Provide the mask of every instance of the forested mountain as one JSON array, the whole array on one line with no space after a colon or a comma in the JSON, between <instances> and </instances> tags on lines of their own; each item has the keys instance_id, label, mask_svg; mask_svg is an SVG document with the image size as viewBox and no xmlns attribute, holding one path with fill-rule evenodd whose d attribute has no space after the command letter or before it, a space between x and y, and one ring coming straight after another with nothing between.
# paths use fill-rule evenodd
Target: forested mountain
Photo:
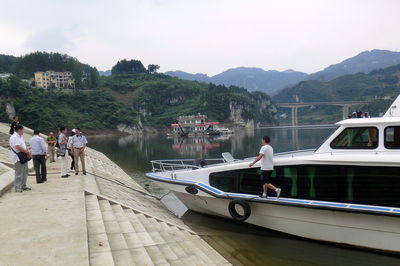
<instances>
[{"instance_id":1,"label":"forested mountain","mask_svg":"<svg viewBox=\"0 0 400 266\"><path fill-rule=\"evenodd\" d=\"M156 126L166 126L175 121L179 115L187 115L201 113L206 115L211 119L215 119L221 122L239 125L254 125L261 124L268 125L275 124L275 106L273 105L269 96L261 92L250 92L245 89L233 86L228 87L221 85L208 84L192 81L184 80L162 74L158 74L138 73L140 74L120 75L113 75L109 77L101 77L101 87L108 89L118 98L123 97L123 100L133 105L134 110L140 113L141 120L146 124Z\"/></svg>"},{"instance_id":2,"label":"forested mountain","mask_svg":"<svg viewBox=\"0 0 400 266\"><path fill-rule=\"evenodd\" d=\"M368 73L372 71L372 70L385 68L394 65L400 64L400 52L394 52L386 50L379 50L375 49L375 50L361 52L361 53L353 57L347 59L337 64L332 65L328 67L321 71L315 73L308 76L308 79L314 79L322 81L329 81L343 75L359 73L360 72L364 73Z\"/></svg>"},{"instance_id":3,"label":"forested mountain","mask_svg":"<svg viewBox=\"0 0 400 266\"><path fill-rule=\"evenodd\" d=\"M221 122L244 126L271 125L276 123L275 115L276 109L268 95L260 92L250 92L245 89L232 86L230 87L184 80L162 74L156 73L158 65L151 64L145 69L139 60L122 60L113 67L113 75L105 77L101 77L92 90L77 89L71 92L57 91L53 89L42 89L33 87L19 78L27 76L30 70L39 68L34 62L24 58L24 60L18 59L12 72L17 74L7 79L0 79L0 121L8 121L5 104L13 104L23 124L33 128L44 130L54 130L61 125L72 127L78 126L88 129L114 129L121 125L136 130L146 126L155 127L167 127L174 122L179 115L185 115L201 113L205 114L211 119L215 119ZM54 70L65 70L62 67L37 60L47 66L52 66ZM74 63L78 62L66 56L66 60ZM53 54L48 55L53 59Z\"/></svg>"},{"instance_id":4,"label":"forested mountain","mask_svg":"<svg viewBox=\"0 0 400 266\"><path fill-rule=\"evenodd\" d=\"M201 73L193 74L177 70L179 71L171 71L165 72L165 74L170 76L177 77L181 79L188 80L196 81L210 83L212 78L207 75Z\"/></svg>"},{"instance_id":5,"label":"forested mountain","mask_svg":"<svg viewBox=\"0 0 400 266\"><path fill-rule=\"evenodd\" d=\"M105 90L97 89L89 91L85 90L76 90L72 93L68 93L52 90L48 90L32 87L15 76L12 76L5 80L0 79L0 121L5 122L10 121L6 112L6 103L13 104L20 119L22 124L34 128L42 130L55 130L61 126L66 126L70 128L77 127L81 127L87 129L109 129L116 128L119 123L136 125L138 114L130 107L118 102Z\"/></svg>"},{"instance_id":6,"label":"forested mountain","mask_svg":"<svg viewBox=\"0 0 400 266\"><path fill-rule=\"evenodd\" d=\"M266 71L259 68L251 68L245 67L233 68L216 75L210 77L205 74L192 74L181 71L169 71L164 74L188 80L194 80L202 82L209 82L217 84L233 85L245 88L251 91L257 90L265 92L269 94L275 94L281 90L306 79L311 80L329 81L338 77L345 75L359 73L359 72L367 74L373 70L384 68L395 65L400 64L400 52L394 52L386 50L373 50L369 51L365 51L353 57L347 59L337 64L331 65L323 70L309 75L305 73L291 70L281 72L272 70Z\"/></svg>"},{"instance_id":7,"label":"forested mountain","mask_svg":"<svg viewBox=\"0 0 400 266\"><path fill-rule=\"evenodd\" d=\"M204 74L192 74L181 71L174 71L166 72L165 74L188 80L194 80L202 82L207 82L222 85L231 86L231 85L245 88L251 91L262 91L269 94L272 94L290 85L292 85L306 78L307 74L305 73L289 70L281 72L273 70L266 71L260 68L237 67L239 68L233 68L211 77Z\"/></svg>"},{"instance_id":8,"label":"forested mountain","mask_svg":"<svg viewBox=\"0 0 400 266\"><path fill-rule=\"evenodd\" d=\"M76 59L65 54L41 52L35 52L19 57L0 55L0 72L10 72L22 79L26 79L33 78L35 72L40 71L54 70L55 71L71 71L75 80L76 88L93 88L97 86L99 75L97 69L86 64L81 63Z\"/></svg>"},{"instance_id":9,"label":"forested mountain","mask_svg":"<svg viewBox=\"0 0 400 266\"><path fill-rule=\"evenodd\" d=\"M274 97L274 100L278 102L307 102L330 101L347 101L366 100L374 98L381 98L385 96L394 96L400 93L400 64L386 68L372 71L368 74L360 73L349 75L345 75L326 82L315 80L309 80L303 81L292 87L284 89Z\"/></svg>"},{"instance_id":10,"label":"forested mountain","mask_svg":"<svg viewBox=\"0 0 400 266\"><path fill-rule=\"evenodd\" d=\"M15 65L18 59L19 58L14 56L8 55L4 55L0 54L0 73L8 73L12 72Z\"/></svg>"}]
</instances>

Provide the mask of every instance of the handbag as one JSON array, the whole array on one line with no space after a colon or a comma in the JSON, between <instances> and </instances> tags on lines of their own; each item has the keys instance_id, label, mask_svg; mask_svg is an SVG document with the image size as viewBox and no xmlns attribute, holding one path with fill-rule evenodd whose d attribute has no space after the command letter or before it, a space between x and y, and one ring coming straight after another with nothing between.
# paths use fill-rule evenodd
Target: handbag
<instances>
[{"instance_id":1,"label":"handbag","mask_svg":"<svg viewBox=\"0 0 400 266\"><path fill-rule=\"evenodd\" d=\"M19 153L15 152L16 151L12 148L11 148L13 152L17 155L18 158L20 163L23 164L24 164L31 160L31 156L30 158L26 153L22 152L17 152Z\"/></svg>"},{"instance_id":2,"label":"handbag","mask_svg":"<svg viewBox=\"0 0 400 266\"><path fill-rule=\"evenodd\" d=\"M66 148L62 147L58 147L56 151L56 152L58 156L63 157L66 155Z\"/></svg>"}]
</instances>

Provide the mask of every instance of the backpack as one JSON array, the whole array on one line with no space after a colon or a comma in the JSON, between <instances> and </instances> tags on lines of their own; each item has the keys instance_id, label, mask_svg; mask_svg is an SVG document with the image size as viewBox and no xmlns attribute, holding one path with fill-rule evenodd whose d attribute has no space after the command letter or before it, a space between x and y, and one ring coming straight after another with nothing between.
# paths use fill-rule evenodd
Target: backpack
<instances>
[{"instance_id":1,"label":"backpack","mask_svg":"<svg viewBox=\"0 0 400 266\"><path fill-rule=\"evenodd\" d=\"M55 146L56 148L60 148L59 141L59 135L56 136L56 141Z\"/></svg>"}]
</instances>

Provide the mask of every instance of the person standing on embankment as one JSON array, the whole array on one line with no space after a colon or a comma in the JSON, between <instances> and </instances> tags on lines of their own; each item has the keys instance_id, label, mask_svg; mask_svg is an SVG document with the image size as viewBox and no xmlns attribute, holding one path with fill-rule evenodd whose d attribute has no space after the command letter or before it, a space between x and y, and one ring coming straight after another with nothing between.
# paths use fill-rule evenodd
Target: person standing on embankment
<instances>
[{"instance_id":1,"label":"person standing on embankment","mask_svg":"<svg viewBox=\"0 0 400 266\"><path fill-rule=\"evenodd\" d=\"M85 150L87 143L86 137L81 134L81 132L80 128L76 128L75 130L75 134L76 135L72 136L71 147L72 153L74 154L75 164L75 174L78 175L79 169L79 158L82 164L82 172L85 176L86 174L85 161Z\"/></svg>"},{"instance_id":2,"label":"person standing on embankment","mask_svg":"<svg viewBox=\"0 0 400 266\"><path fill-rule=\"evenodd\" d=\"M14 128L14 133L10 138L9 143L11 150L11 160L15 167L15 179L14 184L16 192L22 192L26 190L30 190L32 189L26 186L28 171L28 161L31 156L30 152L27 148L25 143L23 139L24 129L22 125L16 125ZM25 156L26 161L21 161Z\"/></svg>"},{"instance_id":3,"label":"person standing on embankment","mask_svg":"<svg viewBox=\"0 0 400 266\"><path fill-rule=\"evenodd\" d=\"M46 140L48 147L48 153L50 161L50 163L55 162L55 145L57 141L57 139L55 137L53 132L50 132L48 138L47 136Z\"/></svg>"},{"instance_id":4,"label":"person standing on embankment","mask_svg":"<svg viewBox=\"0 0 400 266\"><path fill-rule=\"evenodd\" d=\"M67 145L68 139L65 134L66 134L67 130L66 127L60 127L60 133L58 137L58 142L59 146L58 150L58 154L61 158L61 177L64 178L68 178L69 176L67 172L67 164L68 158L67 149Z\"/></svg>"},{"instance_id":5,"label":"person standing on embankment","mask_svg":"<svg viewBox=\"0 0 400 266\"><path fill-rule=\"evenodd\" d=\"M43 183L47 181L46 154L47 156L46 151L47 149L46 144L43 138L38 135L40 134L39 130L34 130L33 135L30 140L29 143L31 148L34 167L35 172L36 176L36 181L39 185L39 183Z\"/></svg>"}]
</instances>

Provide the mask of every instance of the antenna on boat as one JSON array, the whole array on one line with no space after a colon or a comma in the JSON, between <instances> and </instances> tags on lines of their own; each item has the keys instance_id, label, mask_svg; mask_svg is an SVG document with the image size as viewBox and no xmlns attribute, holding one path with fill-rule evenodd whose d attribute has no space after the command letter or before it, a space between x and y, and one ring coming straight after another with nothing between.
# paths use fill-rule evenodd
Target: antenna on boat
<instances>
[{"instance_id":1,"label":"antenna on boat","mask_svg":"<svg viewBox=\"0 0 400 266\"><path fill-rule=\"evenodd\" d=\"M400 117L400 110L396 107L400 105L400 95L399 95L392 104L387 111L383 117Z\"/></svg>"}]
</instances>

